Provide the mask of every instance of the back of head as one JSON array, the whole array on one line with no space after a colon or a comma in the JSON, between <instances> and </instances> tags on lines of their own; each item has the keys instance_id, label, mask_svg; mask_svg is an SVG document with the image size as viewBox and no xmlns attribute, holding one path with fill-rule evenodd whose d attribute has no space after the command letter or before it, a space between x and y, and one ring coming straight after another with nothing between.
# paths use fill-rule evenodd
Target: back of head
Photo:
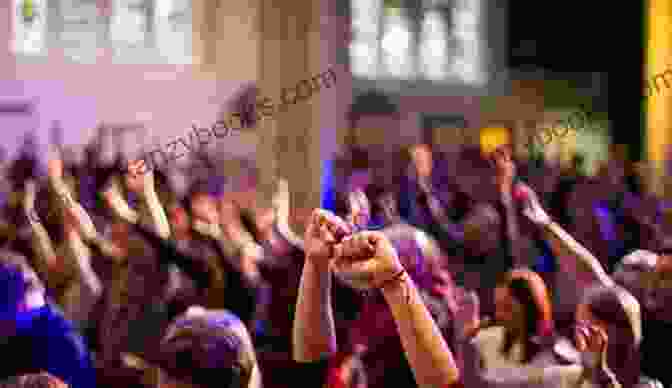
<instances>
[{"instance_id":1,"label":"back of head","mask_svg":"<svg viewBox=\"0 0 672 388\"><path fill-rule=\"evenodd\" d=\"M618 286L609 287L600 285L593 287L586 292L583 301L593 316L606 324L606 328L608 340L608 350L607 363L624 387L631 387L639 380L640 370L639 346L642 336L640 307L636 299L626 290Z\"/></svg>"},{"instance_id":2,"label":"back of head","mask_svg":"<svg viewBox=\"0 0 672 388\"><path fill-rule=\"evenodd\" d=\"M528 343L528 351L525 358L528 362L546 345L550 343L554 333L552 310L549 293L544 281L538 274L532 271L524 269L518 269L507 273L500 285L507 287L512 297L516 299L524 308L524 317L526 333L526 339ZM503 351L508 352L512 344L513 338L508 338L503 345Z\"/></svg>"},{"instance_id":3,"label":"back of head","mask_svg":"<svg viewBox=\"0 0 672 388\"><path fill-rule=\"evenodd\" d=\"M164 379L203 388L244 388L255 385L258 378L255 374L256 358L250 338L244 326L236 316L224 310L208 310L198 307L192 307L186 313L179 317L171 324L161 345L157 364L162 370Z\"/></svg>"}]
</instances>

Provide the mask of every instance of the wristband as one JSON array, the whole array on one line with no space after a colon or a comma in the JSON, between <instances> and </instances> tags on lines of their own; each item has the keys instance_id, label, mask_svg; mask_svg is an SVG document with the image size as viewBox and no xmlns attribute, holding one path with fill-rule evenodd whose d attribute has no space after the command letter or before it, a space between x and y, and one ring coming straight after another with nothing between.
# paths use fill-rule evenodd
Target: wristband
<instances>
[{"instance_id":1,"label":"wristband","mask_svg":"<svg viewBox=\"0 0 672 388\"><path fill-rule=\"evenodd\" d=\"M382 290L389 285L398 281L401 281L406 271L405 269L402 269L394 275L392 277L381 282L378 285L374 286L374 288Z\"/></svg>"}]
</instances>

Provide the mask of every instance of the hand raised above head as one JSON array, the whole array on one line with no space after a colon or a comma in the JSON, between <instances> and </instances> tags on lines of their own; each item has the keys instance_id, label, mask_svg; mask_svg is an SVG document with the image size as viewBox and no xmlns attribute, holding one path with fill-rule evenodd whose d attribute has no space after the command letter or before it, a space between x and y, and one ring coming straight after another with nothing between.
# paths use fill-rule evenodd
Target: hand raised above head
<instances>
[{"instance_id":1,"label":"hand raised above head","mask_svg":"<svg viewBox=\"0 0 672 388\"><path fill-rule=\"evenodd\" d=\"M307 260L320 264L326 264L335 258L336 251L335 246L342 241L344 237L351 234L351 228L344 220L330 212L322 209L315 209L312 214L305 232L304 239L304 247Z\"/></svg>"},{"instance_id":2,"label":"hand raised above head","mask_svg":"<svg viewBox=\"0 0 672 388\"><path fill-rule=\"evenodd\" d=\"M332 263L332 267L337 277L355 289L362 289L381 288L405 271L399 259L395 249L387 237L379 232L364 231L345 238L336 248L336 260Z\"/></svg>"},{"instance_id":3,"label":"hand raised above head","mask_svg":"<svg viewBox=\"0 0 672 388\"><path fill-rule=\"evenodd\" d=\"M522 203L522 213L535 224L541 226L545 226L551 224L551 219L550 217L543 208L537 195L529 186L522 184L518 184L514 191L514 198Z\"/></svg>"},{"instance_id":4,"label":"hand raised above head","mask_svg":"<svg viewBox=\"0 0 672 388\"><path fill-rule=\"evenodd\" d=\"M132 161L128 164L128 168L125 175L125 182L128 190L141 196L146 189L153 189L153 179L154 179L152 170L146 164L145 160L140 159L138 160Z\"/></svg>"}]
</instances>

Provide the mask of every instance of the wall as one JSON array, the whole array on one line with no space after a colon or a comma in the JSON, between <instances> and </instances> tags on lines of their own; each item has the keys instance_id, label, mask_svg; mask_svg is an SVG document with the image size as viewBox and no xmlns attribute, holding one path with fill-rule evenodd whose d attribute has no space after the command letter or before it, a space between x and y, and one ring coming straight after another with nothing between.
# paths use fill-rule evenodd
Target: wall
<instances>
[{"instance_id":1,"label":"wall","mask_svg":"<svg viewBox=\"0 0 672 388\"><path fill-rule=\"evenodd\" d=\"M53 121L59 120L64 131L64 143L77 146L90 140L93 134L92 130L99 122L122 123L142 123L148 128L148 136L143 139L146 144L166 142L187 132L192 123L207 125L213 123L221 107L238 89L250 81L237 70L244 67L244 61L229 61L220 67L221 74L229 73L229 77L218 77L214 74L204 72L196 66L146 65L114 65L105 53L94 65L82 65L69 62L55 53L46 58L35 61L18 60L9 53L11 20L9 0L0 0L0 101L26 100L35 101L35 112L32 118L0 115L0 127L4 132L1 144L11 152L15 151L23 134L31 130L36 131L43 150L48 140L48 133ZM223 147L228 151L246 154L254 153L256 138L253 134L242 137L219 140L209 147Z\"/></svg>"}]
</instances>

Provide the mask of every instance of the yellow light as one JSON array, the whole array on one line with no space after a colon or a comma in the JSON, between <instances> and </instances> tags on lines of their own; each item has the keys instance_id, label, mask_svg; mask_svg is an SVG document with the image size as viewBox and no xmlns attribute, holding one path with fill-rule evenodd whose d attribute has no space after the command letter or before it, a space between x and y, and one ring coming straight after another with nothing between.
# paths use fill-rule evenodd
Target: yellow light
<instances>
[{"instance_id":1,"label":"yellow light","mask_svg":"<svg viewBox=\"0 0 672 388\"><path fill-rule=\"evenodd\" d=\"M480 130L480 141L481 151L486 155L491 153L497 148L503 145L511 144L511 136L509 128L499 127L487 127Z\"/></svg>"}]
</instances>

